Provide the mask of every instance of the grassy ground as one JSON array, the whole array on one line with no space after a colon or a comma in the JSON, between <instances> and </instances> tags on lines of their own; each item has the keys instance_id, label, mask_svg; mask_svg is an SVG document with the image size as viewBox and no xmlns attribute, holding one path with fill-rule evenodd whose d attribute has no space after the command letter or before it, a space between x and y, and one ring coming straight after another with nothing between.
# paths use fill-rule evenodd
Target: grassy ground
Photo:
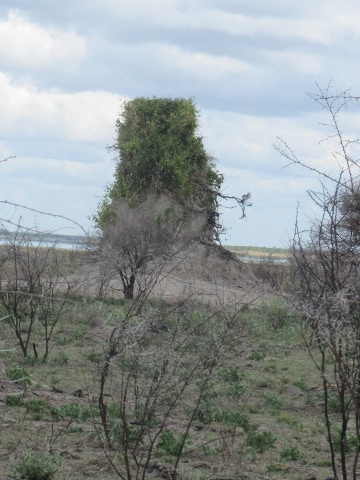
<instances>
[{"instance_id":1,"label":"grassy ground","mask_svg":"<svg viewBox=\"0 0 360 480\"><path fill-rule=\"evenodd\" d=\"M331 473L326 435L322 414L322 405L319 375L303 346L298 320L290 316L288 311L276 303L256 309L243 309L238 325L245 332L240 343L234 346L214 371L211 387L201 407L202 413L191 428L187 451L182 460L184 480L230 476L238 478L259 479L301 479L313 477L321 480L329 477ZM0 358L8 380L3 375L0 387L0 470L2 479L9 478L24 449L43 451L50 449L61 457L61 467L55 478L106 480L118 478L106 460L97 430L100 424L97 406L97 396L99 389L99 360L112 327L124 314L125 306L95 303L71 307L58 326L51 353L46 363L38 363L34 357L21 358L15 340L4 322L1 332L2 351ZM157 461L165 463L171 461L171 447L166 445L157 450ZM168 428L181 434L184 419L178 416ZM106 326L101 326L101 319L108 319Z\"/></svg>"}]
</instances>

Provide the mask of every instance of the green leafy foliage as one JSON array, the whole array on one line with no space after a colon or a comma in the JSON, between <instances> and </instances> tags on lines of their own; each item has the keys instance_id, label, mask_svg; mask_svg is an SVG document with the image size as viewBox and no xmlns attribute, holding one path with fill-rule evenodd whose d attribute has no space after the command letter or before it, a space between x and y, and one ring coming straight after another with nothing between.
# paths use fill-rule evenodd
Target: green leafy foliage
<instances>
[{"instance_id":1,"label":"green leafy foliage","mask_svg":"<svg viewBox=\"0 0 360 480\"><path fill-rule=\"evenodd\" d=\"M30 373L21 366L17 364L13 364L10 368L6 370L6 375L9 380L15 383L18 383L24 385L31 385Z\"/></svg>"},{"instance_id":2,"label":"green leafy foliage","mask_svg":"<svg viewBox=\"0 0 360 480\"><path fill-rule=\"evenodd\" d=\"M247 445L253 450L257 453L263 453L267 450L275 447L276 437L272 433L268 431L264 431L259 433L253 432L248 433L247 441Z\"/></svg>"},{"instance_id":3,"label":"green leafy foliage","mask_svg":"<svg viewBox=\"0 0 360 480\"><path fill-rule=\"evenodd\" d=\"M136 98L125 103L122 115L117 122L117 141L113 148L119 152L119 161L116 168L113 184L109 187L94 219L101 228L114 218L113 202L121 198L126 199L129 204L135 204L140 198L149 193L158 194L164 193L172 195L182 203L187 204L190 197L209 211L216 211L217 196L224 177L214 168L214 163L205 151L201 138L195 134L198 126L197 110L192 99L150 98Z\"/></svg>"},{"instance_id":4,"label":"green leafy foliage","mask_svg":"<svg viewBox=\"0 0 360 480\"><path fill-rule=\"evenodd\" d=\"M58 457L53 456L48 453L39 453L29 450L25 452L24 456L15 463L14 468L14 476L16 479L31 480L52 480L54 477L60 466L60 461Z\"/></svg>"},{"instance_id":5,"label":"green leafy foliage","mask_svg":"<svg viewBox=\"0 0 360 480\"><path fill-rule=\"evenodd\" d=\"M126 445L134 445L137 441L142 445L141 431L137 431L135 427L127 424L125 428L120 422L113 418L110 423L110 433L112 441L119 446L123 447Z\"/></svg>"},{"instance_id":6,"label":"green leafy foliage","mask_svg":"<svg viewBox=\"0 0 360 480\"><path fill-rule=\"evenodd\" d=\"M158 450L158 453L166 454L168 455L178 457L181 453L185 453L189 447L189 439L185 439L185 434L180 434L176 437L173 432L169 430L165 430L165 431L161 433L159 441L157 446Z\"/></svg>"},{"instance_id":7,"label":"green leafy foliage","mask_svg":"<svg viewBox=\"0 0 360 480\"><path fill-rule=\"evenodd\" d=\"M40 414L48 410L49 408L49 404L45 400L34 398L36 399L30 399L30 400L26 402L25 407L28 412L30 412Z\"/></svg>"},{"instance_id":8,"label":"green leafy foliage","mask_svg":"<svg viewBox=\"0 0 360 480\"><path fill-rule=\"evenodd\" d=\"M75 420L82 421L86 421L92 417L92 413L91 406L85 405L78 403L71 403L69 404L65 404L58 407L52 407L50 410L51 415L54 420L58 421L62 420L66 418L71 418Z\"/></svg>"},{"instance_id":9,"label":"green leafy foliage","mask_svg":"<svg viewBox=\"0 0 360 480\"><path fill-rule=\"evenodd\" d=\"M23 399L22 395L7 395L5 398L5 404L8 406L21 406L23 403Z\"/></svg>"},{"instance_id":10,"label":"green leafy foliage","mask_svg":"<svg viewBox=\"0 0 360 480\"><path fill-rule=\"evenodd\" d=\"M291 446L292 447L287 447L282 450L280 454L280 456L281 460L288 461L293 461L304 460L304 455L299 450L297 447Z\"/></svg>"},{"instance_id":11,"label":"green leafy foliage","mask_svg":"<svg viewBox=\"0 0 360 480\"><path fill-rule=\"evenodd\" d=\"M264 393L263 396L264 402L267 407L272 409L277 410L281 409L283 407L283 403L282 399L278 396Z\"/></svg>"}]
</instances>

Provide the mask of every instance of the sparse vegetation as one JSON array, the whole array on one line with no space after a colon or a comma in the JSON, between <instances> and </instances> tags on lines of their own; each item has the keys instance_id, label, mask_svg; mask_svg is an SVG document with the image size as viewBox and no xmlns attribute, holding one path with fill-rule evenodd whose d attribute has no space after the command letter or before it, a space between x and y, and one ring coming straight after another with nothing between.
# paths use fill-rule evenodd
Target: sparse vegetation
<instances>
[{"instance_id":1,"label":"sparse vegetation","mask_svg":"<svg viewBox=\"0 0 360 480\"><path fill-rule=\"evenodd\" d=\"M124 448L137 452L140 458L149 451L149 442L154 441L154 447L148 467L167 465L172 468L179 457L177 470L195 474L200 478L210 478L220 472L235 476L238 468L248 473L249 478L261 478L264 467L272 479L283 479L284 471L294 479L303 479L304 457L309 472L323 472L323 479L330 474L329 464L321 464L328 452L325 430L321 421L322 404L316 393L321 386L315 369L301 344L301 336L293 322L286 322L283 327L275 330L269 321L266 309L273 310L269 305L258 309L240 309L236 320L242 340L234 342L224 358L215 366L187 434L185 427L194 411L195 389L201 388L201 374L162 427L164 409L178 394L181 385L187 378L185 365L191 365L200 354L196 349L208 342L201 327L202 319L208 321L212 308L199 304L191 308L151 302L144 304L143 317L129 321L129 329L150 323L151 328L136 339L134 330L130 338L122 326L129 313L129 305L106 304L94 301L82 306L78 318L86 332L82 346L77 346L77 336L72 334L80 327L74 321L75 316L64 317L62 327L68 338L64 349L62 333L54 337L50 361L31 366L31 384L23 386L22 382L30 373L20 354L15 351L2 355L2 361L7 371L14 365L12 374L11 393L6 394L5 416L15 419L11 429L3 428L0 434L2 445L12 451L27 429L26 447L37 451L50 449L55 455L65 451L63 465L74 480L81 479L84 471L95 480L112 480L119 477L109 465L109 458L118 469L124 458ZM108 461L100 448L105 440L99 408L95 399L99 377L107 351L107 336L94 336L91 332L91 317L100 314L112 318L113 327L123 334L122 341L133 339L128 352L113 359L109 385L104 390L109 435L115 449L107 449ZM190 328L184 347L188 352L179 355L173 375L165 376L159 395L153 395L155 366L164 358L164 345L168 343L177 327L176 342L180 342L182 333L176 325L182 315ZM314 403L308 404L306 396L290 397L283 382L283 370L286 366L287 385L298 384L305 392L313 392ZM0 456L0 469L10 476L12 466ZM249 363L250 351L270 352ZM11 337L11 329L4 329L2 338L7 343ZM323 448L317 452L308 442L314 440ZM169 361L175 361L177 348L175 343ZM66 353L67 362L51 360L61 358L60 352ZM55 374L56 365L56 392L50 386ZM353 438L348 438L348 449L354 449ZM54 479L63 479L59 470ZM141 459L141 471L146 472ZM303 370L307 372L305 385ZM277 368L268 369L269 363ZM132 476L136 478L132 464Z\"/></svg>"},{"instance_id":2,"label":"sparse vegetation","mask_svg":"<svg viewBox=\"0 0 360 480\"><path fill-rule=\"evenodd\" d=\"M85 252L59 254L55 246L38 248L20 229L0 251L0 314L2 319L1 344L8 346L0 351L1 370L0 469L5 479L52 480L91 478L95 480L138 480L152 477L189 479L236 478L244 474L251 478L291 479L326 478L331 474L356 479L360 451L359 362L359 326L357 308L357 250L345 250L350 238L352 249L358 240L357 225L358 185L338 182L338 197L324 188L324 215L310 233L310 243L304 242L297 225L291 261L286 250L267 252L268 256L250 265L253 273L265 284L271 286L265 301L226 287L226 276L208 293L200 290L182 271L182 287L166 299L161 284L172 271L176 236L182 218L195 206L205 213L209 236L198 240L208 246L219 235L218 202L222 180L196 134L197 118L192 100L137 99L126 104L124 116L118 121L116 149L120 155L113 181L95 217L102 233ZM185 207L178 213L173 205L149 216L144 195L169 194ZM335 231L341 232L341 243L329 250ZM294 305L297 315L288 306L289 295L296 293ZM250 195L235 199L243 210ZM234 257L219 248L228 261ZM204 257L210 262L213 249ZM346 171L351 173L351 161Z\"/></svg>"}]
</instances>

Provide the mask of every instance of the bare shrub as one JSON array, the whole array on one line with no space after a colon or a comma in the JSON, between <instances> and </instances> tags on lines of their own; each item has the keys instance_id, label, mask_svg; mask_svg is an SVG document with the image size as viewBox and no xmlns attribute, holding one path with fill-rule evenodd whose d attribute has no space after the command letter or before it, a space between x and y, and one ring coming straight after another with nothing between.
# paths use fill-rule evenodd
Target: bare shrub
<instances>
[{"instance_id":1,"label":"bare shrub","mask_svg":"<svg viewBox=\"0 0 360 480\"><path fill-rule=\"evenodd\" d=\"M102 286L101 293L115 275L120 281L124 298L129 299L141 296L151 289L154 281L156 281L164 265L174 253L174 230L160 216L156 216L150 207L146 204L131 208L124 204L118 204L116 219L113 223L108 224L98 242L98 258L100 266Z\"/></svg>"},{"instance_id":2,"label":"bare shrub","mask_svg":"<svg viewBox=\"0 0 360 480\"><path fill-rule=\"evenodd\" d=\"M351 96L348 91L333 95L328 88L319 90L312 98L329 114L330 121L327 125L330 129L329 140L338 142L333 153L339 169L337 174L321 171L299 160L283 140L277 148L292 164L300 165L320 176L320 192L309 191L318 215L314 217L309 230L302 230L297 219L292 247L292 267L295 277L292 305L303 317L310 328L319 354L314 353L308 334L304 329L304 337L310 354L322 377L324 400L324 412L334 477L346 479L350 477L356 480L360 449L360 307L359 287L360 283L359 188L359 143L356 139L345 137L340 124L340 113L358 102L359 98ZM335 398L337 407L333 408Z\"/></svg>"},{"instance_id":3,"label":"bare shrub","mask_svg":"<svg viewBox=\"0 0 360 480\"><path fill-rule=\"evenodd\" d=\"M134 306L114 329L109 340L101 373L99 396L99 405L105 450L108 460L119 477L127 480L144 478L163 449L172 457L168 461L171 471L176 472L180 461L185 452L193 423L203 415L204 402L211 383L214 379L214 371L219 361L237 344L244 333L240 320L241 309L237 305L227 306L223 305L218 309L197 305L188 297L171 304L145 304ZM182 418L181 430L172 427L178 418Z\"/></svg>"},{"instance_id":4,"label":"bare shrub","mask_svg":"<svg viewBox=\"0 0 360 480\"><path fill-rule=\"evenodd\" d=\"M32 344L35 356L39 357L36 344L32 342L35 326L40 325L42 332L42 344L43 348L42 359L46 359L50 351L50 342L56 326L64 312L72 296L76 293L79 286L79 278L69 269L68 252L57 248L56 243L46 241L46 233L23 230L19 227L15 233L11 233L6 230L1 231L6 237L6 243L0 247L0 305L7 314L6 322L17 338L22 354L26 357L29 352L29 348Z\"/></svg>"},{"instance_id":5,"label":"bare shrub","mask_svg":"<svg viewBox=\"0 0 360 480\"><path fill-rule=\"evenodd\" d=\"M261 257L255 261L251 261L251 268L256 278L257 278L267 283L275 290L281 292L289 291L291 288L291 281L289 264L287 258L282 258L280 259L271 254Z\"/></svg>"}]
</instances>

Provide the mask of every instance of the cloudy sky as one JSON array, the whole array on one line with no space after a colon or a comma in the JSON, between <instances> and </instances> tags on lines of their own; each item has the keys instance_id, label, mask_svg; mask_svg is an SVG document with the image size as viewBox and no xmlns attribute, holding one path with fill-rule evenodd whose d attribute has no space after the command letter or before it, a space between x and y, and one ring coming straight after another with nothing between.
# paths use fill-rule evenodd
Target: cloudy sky
<instances>
[{"instance_id":1,"label":"cloudy sky","mask_svg":"<svg viewBox=\"0 0 360 480\"><path fill-rule=\"evenodd\" d=\"M90 219L114 170L113 156L105 148L114 142L114 125L123 100L141 96L193 97L201 112L201 133L207 151L218 159L218 168L226 177L224 193L236 196L251 190L253 206L247 211L247 221L238 221L239 211L228 209L224 211L223 221L228 230L224 243L242 245L283 246L292 234L297 202L307 211L306 189L314 187L316 179L303 170L294 167L283 169L285 161L273 148L277 136L284 138L302 159L324 167L331 161L330 148L318 143L324 136L323 115L306 93L316 91L316 83L325 87L332 77L335 89L354 88L353 93L359 95L360 5L356 0L305 0L298 2L283 0L75 0L0 0L0 158L17 157L1 165L1 199L70 217L88 229L91 225ZM42 228L56 229L62 227L66 233L75 234L80 231L62 220L38 215L32 219L25 211L1 204L0 218L35 222ZM352 125L360 124L356 114Z\"/></svg>"}]
</instances>

